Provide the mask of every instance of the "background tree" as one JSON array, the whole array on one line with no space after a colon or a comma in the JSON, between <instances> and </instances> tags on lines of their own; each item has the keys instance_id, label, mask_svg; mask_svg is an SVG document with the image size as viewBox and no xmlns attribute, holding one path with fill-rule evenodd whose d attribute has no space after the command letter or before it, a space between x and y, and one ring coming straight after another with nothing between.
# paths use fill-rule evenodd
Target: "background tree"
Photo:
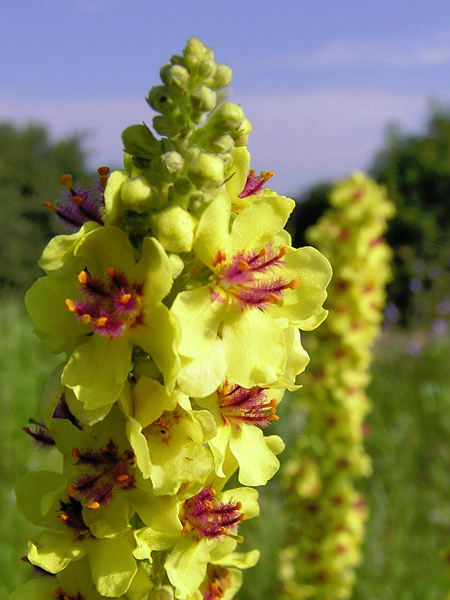
<instances>
[{"instance_id":1,"label":"background tree","mask_svg":"<svg viewBox=\"0 0 450 600\"><path fill-rule=\"evenodd\" d=\"M62 190L58 181L61 174L71 172L76 180L80 180L87 171L86 154L82 146L82 138L76 135L64 140L51 141L48 130L44 126L33 124L17 127L8 123L0 123L0 254L2 258L2 268L0 274L0 294L16 294L21 298L34 279L41 274L35 262L46 243L54 233L55 221L51 213L41 205L44 201L56 201Z\"/></svg>"},{"instance_id":2,"label":"background tree","mask_svg":"<svg viewBox=\"0 0 450 600\"><path fill-rule=\"evenodd\" d=\"M404 134L394 124L389 127L384 148L376 155L369 170L370 174L380 183L385 185L388 198L395 203L397 215L390 223L386 238L394 250L394 278L388 288L389 301L396 306L399 312L399 323L405 326L414 321L432 321L448 315L449 301L445 302L444 291L449 278L450 242L448 234L450 217L449 203L450 199L450 111L438 106L433 108L423 133L414 135ZM305 230L319 218L328 206L328 196L331 184L323 183L308 190L297 200L298 204L291 220L291 229L294 233L295 244L303 245Z\"/></svg>"}]
</instances>

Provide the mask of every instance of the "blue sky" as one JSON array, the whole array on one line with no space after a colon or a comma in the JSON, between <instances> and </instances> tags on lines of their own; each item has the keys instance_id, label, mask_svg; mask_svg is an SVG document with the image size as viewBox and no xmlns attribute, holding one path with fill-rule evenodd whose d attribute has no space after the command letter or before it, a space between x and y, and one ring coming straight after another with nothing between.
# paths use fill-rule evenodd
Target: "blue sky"
<instances>
[{"instance_id":1,"label":"blue sky","mask_svg":"<svg viewBox=\"0 0 450 600\"><path fill-rule=\"evenodd\" d=\"M251 1L149 0L15 0L2 8L0 46L2 59L0 97L0 120L9 119L21 124L29 119L47 123L56 137L75 131L89 132L86 142L93 164L120 165L121 155L120 132L128 123L150 121L152 114L143 99L150 87L159 83L158 68L173 54L181 51L188 37L195 36L213 48L218 61L228 63L234 70L231 99L241 104L253 125L250 146L255 170L275 170L273 187L281 193L292 194L319 180L344 176L355 168L364 169L383 142L386 122L397 121L404 131L417 132L424 126L430 100L450 104L450 2L446 0L410 1L398 0L279 0L269 3Z\"/></svg>"}]
</instances>

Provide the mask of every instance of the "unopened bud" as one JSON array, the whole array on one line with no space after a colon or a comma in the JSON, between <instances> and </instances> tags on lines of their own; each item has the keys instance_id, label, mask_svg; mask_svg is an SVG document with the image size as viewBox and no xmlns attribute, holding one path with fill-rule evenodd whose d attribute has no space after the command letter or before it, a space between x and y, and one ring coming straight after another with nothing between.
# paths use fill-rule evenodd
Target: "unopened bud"
<instances>
[{"instance_id":1,"label":"unopened bud","mask_svg":"<svg viewBox=\"0 0 450 600\"><path fill-rule=\"evenodd\" d=\"M170 90L165 86L156 86L152 87L146 100L148 103L154 110L163 114L172 114L178 110L173 100L170 96Z\"/></svg>"},{"instance_id":2,"label":"unopened bud","mask_svg":"<svg viewBox=\"0 0 450 600\"><path fill-rule=\"evenodd\" d=\"M175 65L168 63L161 68L160 75L162 80L167 86L172 88L175 87L186 90L189 84L190 79L190 75L188 70L181 65L175 64Z\"/></svg>"},{"instance_id":3,"label":"unopened bud","mask_svg":"<svg viewBox=\"0 0 450 600\"><path fill-rule=\"evenodd\" d=\"M202 86L191 96L191 102L192 106L195 111L210 111L215 107L216 103L216 93L206 86Z\"/></svg>"},{"instance_id":4,"label":"unopened bud","mask_svg":"<svg viewBox=\"0 0 450 600\"><path fill-rule=\"evenodd\" d=\"M213 52L197 39L196 38L192 38L188 40L188 41L183 53L183 61L187 68L191 70L195 69L199 66L200 62L206 59L214 59Z\"/></svg>"},{"instance_id":5,"label":"unopened bud","mask_svg":"<svg viewBox=\"0 0 450 600\"><path fill-rule=\"evenodd\" d=\"M125 152L132 155L140 154L144 154L146 155L155 153L159 147L158 142L146 125L142 124L136 124L128 127L122 132L122 138Z\"/></svg>"},{"instance_id":6,"label":"unopened bud","mask_svg":"<svg viewBox=\"0 0 450 600\"><path fill-rule=\"evenodd\" d=\"M211 59L205 59L200 62L197 73L202 79L209 79L213 77L216 71L217 65L215 60L210 58Z\"/></svg>"},{"instance_id":7,"label":"unopened bud","mask_svg":"<svg viewBox=\"0 0 450 600\"><path fill-rule=\"evenodd\" d=\"M155 235L158 239L165 250L177 253L191 251L197 224L197 219L187 211L178 206L171 206L158 213L154 214L152 218L152 225Z\"/></svg>"},{"instance_id":8,"label":"unopened bud","mask_svg":"<svg viewBox=\"0 0 450 600\"><path fill-rule=\"evenodd\" d=\"M178 133L182 127L175 119L172 119L162 115L157 115L152 119L154 129L161 135L169 136L174 135Z\"/></svg>"},{"instance_id":9,"label":"unopened bud","mask_svg":"<svg viewBox=\"0 0 450 600\"><path fill-rule=\"evenodd\" d=\"M198 188L208 188L217 187L223 183L224 179L224 164L222 159L214 155L205 153L201 153L189 164L189 175L191 179Z\"/></svg>"},{"instance_id":10,"label":"unopened bud","mask_svg":"<svg viewBox=\"0 0 450 600\"><path fill-rule=\"evenodd\" d=\"M246 146L248 142L248 138L252 128L250 121L248 119L244 119L241 125L238 130L230 133L234 141L236 147Z\"/></svg>"},{"instance_id":11,"label":"unopened bud","mask_svg":"<svg viewBox=\"0 0 450 600\"><path fill-rule=\"evenodd\" d=\"M223 64L218 65L215 73L212 79L212 81L208 82L211 88L215 89L219 89L227 86L231 84L233 76L231 68L227 65Z\"/></svg>"},{"instance_id":12,"label":"unopened bud","mask_svg":"<svg viewBox=\"0 0 450 600\"><path fill-rule=\"evenodd\" d=\"M141 176L125 179L120 191L121 199L124 206L128 209L141 214L151 207L152 189L145 177Z\"/></svg>"},{"instance_id":13,"label":"unopened bud","mask_svg":"<svg viewBox=\"0 0 450 600\"><path fill-rule=\"evenodd\" d=\"M245 117L242 108L236 104L229 102L227 102L218 107L218 108L211 116L210 120L213 127L218 130L225 132L236 130L240 127Z\"/></svg>"}]
</instances>

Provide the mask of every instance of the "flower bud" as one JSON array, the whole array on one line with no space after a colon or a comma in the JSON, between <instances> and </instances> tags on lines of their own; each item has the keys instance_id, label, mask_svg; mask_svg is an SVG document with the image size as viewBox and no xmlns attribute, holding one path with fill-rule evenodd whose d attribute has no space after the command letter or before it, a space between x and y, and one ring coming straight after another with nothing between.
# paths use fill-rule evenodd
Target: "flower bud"
<instances>
[{"instance_id":1,"label":"flower bud","mask_svg":"<svg viewBox=\"0 0 450 600\"><path fill-rule=\"evenodd\" d=\"M219 64L217 68L212 79L208 84L213 89L219 89L227 86L231 84L232 78L233 77L231 68L227 65L223 64Z\"/></svg>"},{"instance_id":2,"label":"flower bud","mask_svg":"<svg viewBox=\"0 0 450 600\"><path fill-rule=\"evenodd\" d=\"M125 152L132 155L139 154L153 154L157 152L159 147L159 143L145 124L136 124L128 127L122 132L122 138Z\"/></svg>"},{"instance_id":3,"label":"flower bud","mask_svg":"<svg viewBox=\"0 0 450 600\"><path fill-rule=\"evenodd\" d=\"M169 183L173 181L178 173L184 168L184 159L178 152L170 151L155 159L152 163L149 176L149 177L153 184L157 182L162 183Z\"/></svg>"},{"instance_id":4,"label":"flower bud","mask_svg":"<svg viewBox=\"0 0 450 600\"><path fill-rule=\"evenodd\" d=\"M174 119L172 119L162 115L158 115L153 118L153 126L156 131L161 135L169 136L177 134L182 129L182 125Z\"/></svg>"},{"instance_id":5,"label":"flower bud","mask_svg":"<svg viewBox=\"0 0 450 600\"><path fill-rule=\"evenodd\" d=\"M216 93L206 86L202 86L191 96L191 102L192 106L195 111L210 111L215 107L216 103Z\"/></svg>"},{"instance_id":6,"label":"flower bud","mask_svg":"<svg viewBox=\"0 0 450 600\"><path fill-rule=\"evenodd\" d=\"M127 208L141 214L147 210L151 205L152 189L148 182L144 176L139 176L125 180L121 187L120 194L123 205Z\"/></svg>"},{"instance_id":7,"label":"flower bud","mask_svg":"<svg viewBox=\"0 0 450 600\"><path fill-rule=\"evenodd\" d=\"M172 114L179 111L173 100L170 96L170 90L165 86L155 86L152 87L146 100L151 107L156 111L165 114Z\"/></svg>"},{"instance_id":8,"label":"flower bud","mask_svg":"<svg viewBox=\"0 0 450 600\"><path fill-rule=\"evenodd\" d=\"M152 225L155 235L158 239L165 250L176 253L187 252L191 250L197 225L197 220L189 212L178 206L171 206L157 213L152 216Z\"/></svg>"},{"instance_id":9,"label":"flower bud","mask_svg":"<svg viewBox=\"0 0 450 600\"><path fill-rule=\"evenodd\" d=\"M218 107L218 108L211 116L210 120L213 127L217 130L227 132L238 129L241 125L244 119L244 113L241 107L236 104L229 102L227 102Z\"/></svg>"},{"instance_id":10,"label":"flower bud","mask_svg":"<svg viewBox=\"0 0 450 600\"><path fill-rule=\"evenodd\" d=\"M212 51L208 48L201 42L194 38L189 39L185 49L183 53L183 61L186 66L189 70L196 69L199 65L202 60L207 59L214 60L214 56Z\"/></svg>"},{"instance_id":11,"label":"flower bud","mask_svg":"<svg viewBox=\"0 0 450 600\"><path fill-rule=\"evenodd\" d=\"M246 146L248 142L248 137L252 129L251 124L249 120L245 118L242 123L238 130L230 133L234 141L235 145L239 147L242 146Z\"/></svg>"},{"instance_id":12,"label":"flower bud","mask_svg":"<svg viewBox=\"0 0 450 600\"><path fill-rule=\"evenodd\" d=\"M235 144L233 138L228 134L218 136L217 138L210 140L208 149L215 153L223 153L232 152Z\"/></svg>"},{"instance_id":13,"label":"flower bud","mask_svg":"<svg viewBox=\"0 0 450 600\"><path fill-rule=\"evenodd\" d=\"M200 62L197 73L203 79L209 79L214 76L217 68L216 60L209 58L209 59L205 59Z\"/></svg>"},{"instance_id":14,"label":"flower bud","mask_svg":"<svg viewBox=\"0 0 450 600\"><path fill-rule=\"evenodd\" d=\"M216 187L222 184L224 180L224 167L223 160L216 156L202 152L193 160L189 166L189 175L191 179L198 188L209 188Z\"/></svg>"},{"instance_id":15,"label":"flower bud","mask_svg":"<svg viewBox=\"0 0 450 600\"><path fill-rule=\"evenodd\" d=\"M187 69L181 65L175 65L168 63L161 68L160 75L162 80L168 87L173 88L178 88L182 90L186 90L189 84L190 79L190 75Z\"/></svg>"}]
</instances>

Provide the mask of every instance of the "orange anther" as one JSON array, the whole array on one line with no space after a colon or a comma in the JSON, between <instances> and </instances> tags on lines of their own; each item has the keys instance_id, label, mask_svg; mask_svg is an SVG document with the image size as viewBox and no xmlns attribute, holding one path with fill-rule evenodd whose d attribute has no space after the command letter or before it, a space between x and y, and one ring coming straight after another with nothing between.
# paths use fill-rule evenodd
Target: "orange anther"
<instances>
[{"instance_id":1,"label":"orange anther","mask_svg":"<svg viewBox=\"0 0 450 600\"><path fill-rule=\"evenodd\" d=\"M213 502L211 501L205 501L204 504L205 509L209 510L213 510L214 506Z\"/></svg>"},{"instance_id":2,"label":"orange anther","mask_svg":"<svg viewBox=\"0 0 450 600\"><path fill-rule=\"evenodd\" d=\"M247 517L246 513L242 513L239 517L239 521L243 521L247 519Z\"/></svg>"},{"instance_id":3,"label":"orange anther","mask_svg":"<svg viewBox=\"0 0 450 600\"><path fill-rule=\"evenodd\" d=\"M75 487L71 484L69 484L67 488L67 493L69 497L74 497L76 492L76 491Z\"/></svg>"},{"instance_id":4,"label":"orange anther","mask_svg":"<svg viewBox=\"0 0 450 600\"><path fill-rule=\"evenodd\" d=\"M58 519L64 522L66 522L69 518L66 514L62 514L57 516Z\"/></svg>"},{"instance_id":5,"label":"orange anther","mask_svg":"<svg viewBox=\"0 0 450 600\"><path fill-rule=\"evenodd\" d=\"M97 170L98 175L102 177L102 176L106 176L108 175L110 171L109 167L103 166L101 168L100 166Z\"/></svg>"},{"instance_id":6,"label":"orange anther","mask_svg":"<svg viewBox=\"0 0 450 600\"><path fill-rule=\"evenodd\" d=\"M269 179L273 177L274 173L273 171L269 171L267 172L261 172L260 176L263 184L267 182Z\"/></svg>"},{"instance_id":7,"label":"orange anther","mask_svg":"<svg viewBox=\"0 0 450 600\"><path fill-rule=\"evenodd\" d=\"M96 327L100 327L101 328L106 326L107 322L107 317L100 317L96 319L95 322Z\"/></svg>"},{"instance_id":8,"label":"orange anther","mask_svg":"<svg viewBox=\"0 0 450 600\"><path fill-rule=\"evenodd\" d=\"M267 250L265 246L264 248L261 249L257 256L259 257L263 257L267 254Z\"/></svg>"},{"instance_id":9,"label":"orange anther","mask_svg":"<svg viewBox=\"0 0 450 600\"><path fill-rule=\"evenodd\" d=\"M84 313L81 317L80 321L81 321L82 324L89 324L91 320L91 315L87 314L89 313Z\"/></svg>"},{"instance_id":10,"label":"orange anther","mask_svg":"<svg viewBox=\"0 0 450 600\"><path fill-rule=\"evenodd\" d=\"M271 293L267 298L267 300L277 303L281 301L281 298L274 293Z\"/></svg>"},{"instance_id":11,"label":"orange anther","mask_svg":"<svg viewBox=\"0 0 450 600\"><path fill-rule=\"evenodd\" d=\"M240 510L242 507L242 503L239 501L238 501L235 506L236 511L237 510Z\"/></svg>"},{"instance_id":12,"label":"orange anther","mask_svg":"<svg viewBox=\"0 0 450 600\"><path fill-rule=\"evenodd\" d=\"M249 176L255 176L255 171L254 169L250 169L249 172Z\"/></svg>"},{"instance_id":13,"label":"orange anther","mask_svg":"<svg viewBox=\"0 0 450 600\"><path fill-rule=\"evenodd\" d=\"M299 280L297 279L295 279L288 283L286 287L287 287L293 290L297 289L299 285Z\"/></svg>"},{"instance_id":14,"label":"orange anther","mask_svg":"<svg viewBox=\"0 0 450 600\"><path fill-rule=\"evenodd\" d=\"M289 249L288 247L282 247L279 252L278 254L278 258L281 258L287 254Z\"/></svg>"},{"instance_id":15,"label":"orange anther","mask_svg":"<svg viewBox=\"0 0 450 600\"><path fill-rule=\"evenodd\" d=\"M238 260L238 266L239 264L240 271L245 271L250 269L250 268L247 262L243 260Z\"/></svg>"},{"instance_id":16,"label":"orange anther","mask_svg":"<svg viewBox=\"0 0 450 600\"><path fill-rule=\"evenodd\" d=\"M63 174L59 179L60 186L61 185L67 186L69 190L71 187L72 179L72 175L70 174Z\"/></svg>"},{"instance_id":17,"label":"orange anther","mask_svg":"<svg viewBox=\"0 0 450 600\"><path fill-rule=\"evenodd\" d=\"M131 294L129 293L125 294L122 294L119 299L121 304L126 305L129 301L131 298Z\"/></svg>"},{"instance_id":18,"label":"orange anther","mask_svg":"<svg viewBox=\"0 0 450 600\"><path fill-rule=\"evenodd\" d=\"M115 271L114 267L108 267L106 270L106 274L111 278L113 278L115 275Z\"/></svg>"},{"instance_id":19,"label":"orange anther","mask_svg":"<svg viewBox=\"0 0 450 600\"><path fill-rule=\"evenodd\" d=\"M57 210L52 203L48 202L43 202L43 206L51 211L53 214L57 214Z\"/></svg>"},{"instance_id":20,"label":"orange anther","mask_svg":"<svg viewBox=\"0 0 450 600\"><path fill-rule=\"evenodd\" d=\"M100 506L99 502L95 501L91 501L86 505L88 509L94 510L98 509Z\"/></svg>"},{"instance_id":21,"label":"orange anther","mask_svg":"<svg viewBox=\"0 0 450 600\"><path fill-rule=\"evenodd\" d=\"M65 305L67 309L71 312L77 312L78 309L77 308L73 301L70 299L66 299L65 301Z\"/></svg>"},{"instance_id":22,"label":"orange anther","mask_svg":"<svg viewBox=\"0 0 450 600\"><path fill-rule=\"evenodd\" d=\"M82 270L78 275L77 278L79 283L83 285L86 285L88 282L88 275L86 271Z\"/></svg>"},{"instance_id":23,"label":"orange anther","mask_svg":"<svg viewBox=\"0 0 450 600\"><path fill-rule=\"evenodd\" d=\"M118 483L122 483L128 480L129 479L129 475L127 474L121 474L116 477L116 482Z\"/></svg>"},{"instance_id":24,"label":"orange anther","mask_svg":"<svg viewBox=\"0 0 450 600\"><path fill-rule=\"evenodd\" d=\"M73 447L72 450L72 457L79 457L80 454L78 449L75 447Z\"/></svg>"},{"instance_id":25,"label":"orange anther","mask_svg":"<svg viewBox=\"0 0 450 600\"><path fill-rule=\"evenodd\" d=\"M79 207L81 206L83 201L81 197L77 195L72 195L71 200Z\"/></svg>"}]
</instances>

